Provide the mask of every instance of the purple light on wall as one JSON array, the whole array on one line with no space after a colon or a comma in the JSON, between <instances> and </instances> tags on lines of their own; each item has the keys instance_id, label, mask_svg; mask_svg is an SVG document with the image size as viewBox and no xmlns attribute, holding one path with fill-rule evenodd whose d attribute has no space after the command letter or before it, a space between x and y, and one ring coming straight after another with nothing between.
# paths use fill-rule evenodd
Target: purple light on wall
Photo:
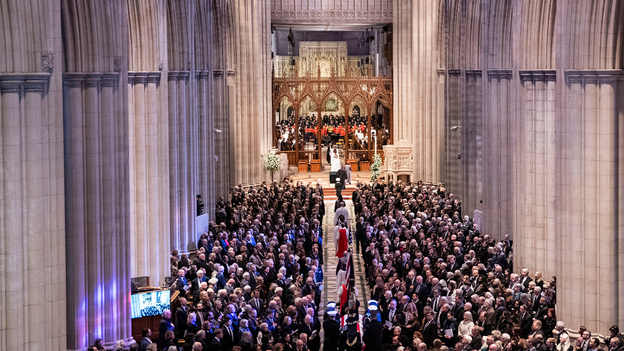
<instances>
[{"instance_id":1,"label":"purple light on wall","mask_svg":"<svg viewBox=\"0 0 624 351\"><path fill-rule=\"evenodd\" d=\"M111 298L111 301L116 301L117 297L117 283L115 279L113 279L110 285L110 290L109 294ZM112 315L113 313L113 320L117 320L118 316L118 312L116 308L113 308Z\"/></svg>"}]
</instances>

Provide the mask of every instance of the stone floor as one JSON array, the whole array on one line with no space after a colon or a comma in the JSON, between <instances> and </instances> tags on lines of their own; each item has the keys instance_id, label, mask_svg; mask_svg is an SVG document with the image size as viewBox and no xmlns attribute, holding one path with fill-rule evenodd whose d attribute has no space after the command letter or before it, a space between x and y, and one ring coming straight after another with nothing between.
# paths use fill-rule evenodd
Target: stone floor
<instances>
[{"instance_id":1,"label":"stone floor","mask_svg":"<svg viewBox=\"0 0 624 351\"><path fill-rule=\"evenodd\" d=\"M322 186L327 187L332 186L329 182L329 168L326 168L326 170L319 172L297 172L296 168L291 167L291 169L289 172L289 177L295 181L303 181L304 183L311 182L315 185L318 181ZM366 172L352 172L352 184L356 184L358 180L359 181L366 182L370 182L370 177L372 172L368 171Z\"/></svg>"},{"instance_id":2,"label":"stone floor","mask_svg":"<svg viewBox=\"0 0 624 351\"><path fill-rule=\"evenodd\" d=\"M319 318L322 321L326 306L328 301L338 302L335 269L339 260L335 255L335 246L333 241L334 201L325 201L326 211L326 215L323 222L324 236L324 243L323 247L324 253L324 263L323 267L324 277L323 291L321 295L321 305L319 308ZM360 307L359 311L362 316L365 312L368 299L368 292L366 286L366 282L364 268L364 263L360 254L354 253L354 261L356 281L356 286L359 293L358 298L360 302ZM348 200L347 207L349 212L350 222L350 226L354 231L355 225L355 221L354 208L352 202ZM355 241L350 246L353 252L356 252ZM321 341L324 333L321 329Z\"/></svg>"}]
</instances>

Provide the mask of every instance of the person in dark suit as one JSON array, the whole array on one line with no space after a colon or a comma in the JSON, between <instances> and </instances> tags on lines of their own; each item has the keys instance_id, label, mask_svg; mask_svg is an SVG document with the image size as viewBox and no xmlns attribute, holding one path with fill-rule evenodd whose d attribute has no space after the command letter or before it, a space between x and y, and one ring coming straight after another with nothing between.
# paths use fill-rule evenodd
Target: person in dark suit
<instances>
[{"instance_id":1,"label":"person in dark suit","mask_svg":"<svg viewBox=\"0 0 624 351\"><path fill-rule=\"evenodd\" d=\"M223 338L224 334L223 329L218 328L215 332L214 337L211 344L211 350L214 351L224 351L221 341Z\"/></svg>"},{"instance_id":2,"label":"person in dark suit","mask_svg":"<svg viewBox=\"0 0 624 351\"><path fill-rule=\"evenodd\" d=\"M527 268L523 268L521 271L521 275L519 283L522 285L522 290L523 292L527 292L529 287L529 284L532 280L533 279L529 277L529 271Z\"/></svg>"},{"instance_id":3,"label":"person in dark suit","mask_svg":"<svg viewBox=\"0 0 624 351\"><path fill-rule=\"evenodd\" d=\"M217 286L216 284L217 289L222 289L225 287L226 283L224 275L224 268L223 266L219 266L219 271L217 275L216 274L217 282Z\"/></svg>"},{"instance_id":4,"label":"person in dark suit","mask_svg":"<svg viewBox=\"0 0 624 351\"><path fill-rule=\"evenodd\" d=\"M142 332L142 338L140 342L140 344L139 351L146 351L148 346L153 343L151 339L150 338L152 333L150 328L147 329L143 329Z\"/></svg>"},{"instance_id":5,"label":"person in dark suit","mask_svg":"<svg viewBox=\"0 0 624 351\"><path fill-rule=\"evenodd\" d=\"M321 295L319 288L314 282L314 279L310 277L309 276L306 280L306 284L302 287L301 292L301 296L306 296L310 295L313 290L315 293L315 301L313 301L317 304L320 303L320 299Z\"/></svg>"},{"instance_id":6,"label":"person in dark suit","mask_svg":"<svg viewBox=\"0 0 624 351\"><path fill-rule=\"evenodd\" d=\"M343 166L337 171L336 176L338 178L340 178L340 183L343 191L345 188L345 186L348 175L346 170L344 166Z\"/></svg>"},{"instance_id":7,"label":"person in dark suit","mask_svg":"<svg viewBox=\"0 0 624 351\"><path fill-rule=\"evenodd\" d=\"M180 307L176 311L176 320L175 329L176 339L183 339L187 328L188 310L187 306L187 302L185 298L179 298Z\"/></svg>"},{"instance_id":8,"label":"person in dark suit","mask_svg":"<svg viewBox=\"0 0 624 351\"><path fill-rule=\"evenodd\" d=\"M366 224L363 216L360 216L356 225L355 240L356 238L356 249L358 254L361 253L359 252L364 253L368 244L367 242L366 229ZM361 247L361 252L360 250Z\"/></svg>"},{"instance_id":9,"label":"person in dark suit","mask_svg":"<svg viewBox=\"0 0 624 351\"><path fill-rule=\"evenodd\" d=\"M258 315L260 316L263 314L264 310L264 300L260 298L260 291L261 290L257 289L253 292L253 296L252 298L248 303L251 307L255 309Z\"/></svg>"},{"instance_id":10,"label":"person in dark suit","mask_svg":"<svg viewBox=\"0 0 624 351\"><path fill-rule=\"evenodd\" d=\"M426 316L426 321L423 327L423 341L427 346L429 348L433 348L433 342L438 336L438 327L435 321L435 317L433 312L428 312Z\"/></svg>"},{"instance_id":11,"label":"person in dark suit","mask_svg":"<svg viewBox=\"0 0 624 351\"><path fill-rule=\"evenodd\" d=\"M333 309L327 312L327 319L323 322L324 336L324 340L323 349L326 351L337 351L339 342L340 332L340 327L339 323L335 319L336 314L335 307Z\"/></svg>"},{"instance_id":12,"label":"person in dark suit","mask_svg":"<svg viewBox=\"0 0 624 351\"><path fill-rule=\"evenodd\" d=\"M172 284L170 289L173 291L185 289L187 285L187 280L185 276L186 273L184 269L179 269L178 271L178 275L176 278L175 282Z\"/></svg>"},{"instance_id":13,"label":"person in dark suit","mask_svg":"<svg viewBox=\"0 0 624 351\"><path fill-rule=\"evenodd\" d=\"M544 334L542 330L542 324L540 320L535 319L532 324L531 329L532 327L531 333L530 331L529 336L534 338L536 336L541 335L543 340L544 336Z\"/></svg>"},{"instance_id":14,"label":"person in dark suit","mask_svg":"<svg viewBox=\"0 0 624 351\"><path fill-rule=\"evenodd\" d=\"M532 314L527 311L527 306L525 305L521 305L519 309L519 316L522 338L526 339L531 332L532 322L533 324L533 319Z\"/></svg>"},{"instance_id":15,"label":"person in dark suit","mask_svg":"<svg viewBox=\"0 0 624 351\"><path fill-rule=\"evenodd\" d=\"M374 350L382 350L383 329L383 325L378 316L378 310L370 310L370 317L367 317L364 322L364 340L366 344L367 349Z\"/></svg>"},{"instance_id":16,"label":"person in dark suit","mask_svg":"<svg viewBox=\"0 0 624 351\"><path fill-rule=\"evenodd\" d=\"M342 169L340 169L336 174L336 178L335 187L336 195L338 198L342 198L341 195L341 193L343 189L342 181L343 179L341 174Z\"/></svg>"},{"instance_id":17,"label":"person in dark suit","mask_svg":"<svg viewBox=\"0 0 624 351\"><path fill-rule=\"evenodd\" d=\"M416 285L414 288L414 293L418 294L419 298L419 300L423 302L423 303L426 302L429 296L429 290L426 284L423 283L423 279L422 276L417 276L416 279Z\"/></svg>"},{"instance_id":18,"label":"person in dark suit","mask_svg":"<svg viewBox=\"0 0 624 351\"><path fill-rule=\"evenodd\" d=\"M165 336L166 332L170 330L174 330L174 326L172 322L171 321L171 311L169 310L164 310L162 316L162 318L159 324L159 338L158 343L159 349L163 349L165 346L165 341L166 343Z\"/></svg>"},{"instance_id":19,"label":"person in dark suit","mask_svg":"<svg viewBox=\"0 0 624 351\"><path fill-rule=\"evenodd\" d=\"M227 315L222 318L222 323L221 328L223 332L223 336L220 341L223 347L223 351L230 351L235 344L235 335L231 320Z\"/></svg>"}]
</instances>

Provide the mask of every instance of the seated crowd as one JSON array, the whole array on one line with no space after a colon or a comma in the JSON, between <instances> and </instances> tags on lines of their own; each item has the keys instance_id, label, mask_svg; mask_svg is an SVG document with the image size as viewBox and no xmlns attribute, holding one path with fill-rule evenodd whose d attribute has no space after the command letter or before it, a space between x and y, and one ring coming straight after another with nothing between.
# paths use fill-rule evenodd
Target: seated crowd
<instances>
[{"instance_id":1,"label":"seated crowd","mask_svg":"<svg viewBox=\"0 0 624 351\"><path fill-rule=\"evenodd\" d=\"M599 339L591 339L591 333L587 330L581 340L571 340L561 321L557 322L555 314L556 292L556 279L544 280L538 271L532 279L527 268L520 269L520 275L513 273L513 243L507 235L499 242L479 232L469 216L461 217L461 202L446 192L442 186L377 182L371 185L358 184L353 199L357 219L355 231L358 251L363 255L370 291L372 312L366 318L364 338L368 348L396 351L409 350L442 349L496 351L536 350L579 351L596 350ZM613 334L620 336L605 341L610 350L620 350L621 335L618 330Z\"/></svg>"},{"instance_id":2,"label":"seated crowd","mask_svg":"<svg viewBox=\"0 0 624 351\"><path fill-rule=\"evenodd\" d=\"M208 232L201 235L197 244L197 252L192 259L174 252L171 258L172 273L177 277L171 288L179 292L178 299L179 306L174 313L166 311L160 324L158 350L174 350L180 339L184 340L183 350L268 350L277 345L287 351L300 350L302 345L313 351L320 349L318 312L321 298L323 233L321 225L325 211L322 188L318 185L314 186L299 184L275 182L248 189L235 187L230 202L222 198L217 202L216 223L210 223Z\"/></svg>"}]
</instances>

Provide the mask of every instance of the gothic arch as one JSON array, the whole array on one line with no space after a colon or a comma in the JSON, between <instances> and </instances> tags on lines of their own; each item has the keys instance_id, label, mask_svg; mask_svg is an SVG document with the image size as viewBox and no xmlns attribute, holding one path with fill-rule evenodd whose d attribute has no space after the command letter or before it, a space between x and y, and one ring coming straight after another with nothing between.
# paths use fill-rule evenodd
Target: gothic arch
<instances>
[{"instance_id":1,"label":"gothic arch","mask_svg":"<svg viewBox=\"0 0 624 351\"><path fill-rule=\"evenodd\" d=\"M271 110L275 111L278 108L280 103L284 97L290 102L291 106L295 107L295 99L289 94L280 94L273 102L273 109Z\"/></svg>"}]
</instances>

